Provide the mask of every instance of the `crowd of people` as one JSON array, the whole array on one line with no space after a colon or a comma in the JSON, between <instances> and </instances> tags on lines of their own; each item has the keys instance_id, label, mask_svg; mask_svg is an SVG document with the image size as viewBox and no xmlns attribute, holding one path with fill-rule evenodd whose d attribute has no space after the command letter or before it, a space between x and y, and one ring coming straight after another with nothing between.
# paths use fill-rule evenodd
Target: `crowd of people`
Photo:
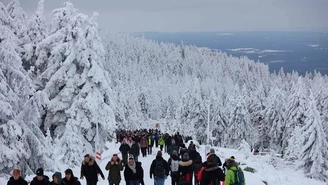
<instances>
[{"instance_id":1,"label":"crowd of people","mask_svg":"<svg viewBox=\"0 0 328 185\"><path fill-rule=\"evenodd\" d=\"M124 178L126 185L145 185L144 178L144 170L139 159L141 153L143 158L148 155L152 155L154 147L159 148L153 161L150 166L149 177L154 180L154 185L164 185L166 179L170 176L172 185L221 185L221 181L227 185L245 185L245 180L243 172L233 156L228 159L226 159L223 165L220 159L215 153L215 149L211 149L206 155L206 160L203 161L201 156L197 150L195 144L191 141L187 148L183 142L183 138L178 132L174 135L164 134L157 130L147 130L127 131L119 130L117 133L117 142L121 143L119 149L121 157L115 153L107 164L105 170L109 171L108 176L109 185L118 185L122 182L121 171L123 171ZM52 177L52 182L44 173L43 169L39 168L36 172L36 177L34 177L30 184L33 185L81 185L79 179L75 177L71 169L65 170L65 176L63 179L60 172L55 172ZM86 179L87 185L96 185L98 181L98 175L105 181L105 177L93 156L86 154L83 161L82 160L80 179ZM20 176L20 169L13 169L13 175L8 181L7 185L25 185L29 184ZM167 153L170 157L167 161L163 158L163 153Z\"/></svg>"}]
</instances>

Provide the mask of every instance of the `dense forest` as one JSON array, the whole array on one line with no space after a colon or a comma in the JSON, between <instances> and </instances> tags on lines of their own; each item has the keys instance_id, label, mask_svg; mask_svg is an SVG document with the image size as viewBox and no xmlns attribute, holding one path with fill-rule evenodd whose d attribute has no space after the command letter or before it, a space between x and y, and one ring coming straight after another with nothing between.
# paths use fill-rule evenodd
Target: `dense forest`
<instances>
[{"instance_id":1,"label":"dense forest","mask_svg":"<svg viewBox=\"0 0 328 185\"><path fill-rule=\"evenodd\" d=\"M97 126L99 131L99 148L103 148L105 141L113 138L117 129L153 128L156 121L161 123L161 130L171 133L179 132L201 141L206 141L206 128L209 120L211 136L215 145L230 148L237 148L243 139L252 147L286 152L286 160L296 162L298 167L302 168L307 176L327 181L328 159L327 149L328 121L328 78L316 72L300 76L297 72L284 73L283 69L273 74L269 73L269 66L250 60L246 57L237 58L218 51L181 44L160 43L131 35L106 32L99 33L95 12L91 17L81 13L69 2L52 12L52 20L46 20L43 14L44 2L40 1L35 14L28 16L20 6L18 0L14 0L6 6L0 2L0 131L0 173L7 173L16 166L20 166L28 174L33 173L40 163L45 164L43 168L51 170L57 167L54 161L60 160L72 166L80 165L80 154L94 151Z\"/></svg>"}]
</instances>

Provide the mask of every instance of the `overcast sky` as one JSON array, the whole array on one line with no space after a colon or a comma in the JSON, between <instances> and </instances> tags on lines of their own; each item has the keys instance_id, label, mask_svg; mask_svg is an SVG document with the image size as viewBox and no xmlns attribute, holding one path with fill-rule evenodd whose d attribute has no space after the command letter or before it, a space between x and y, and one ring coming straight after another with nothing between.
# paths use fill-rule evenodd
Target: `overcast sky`
<instances>
[{"instance_id":1,"label":"overcast sky","mask_svg":"<svg viewBox=\"0 0 328 185\"><path fill-rule=\"evenodd\" d=\"M98 12L100 15L98 19L99 27L117 32L159 31L165 32L198 31L244 31L297 30L307 30L328 29L328 0L160 0L70 0L80 12L90 15L94 12ZM63 5L64 0L45 0L45 14L47 19L51 19L50 14L52 10ZM30 15L36 10L38 0L19 0L25 11ZM0 0L6 5L11 0Z\"/></svg>"}]
</instances>

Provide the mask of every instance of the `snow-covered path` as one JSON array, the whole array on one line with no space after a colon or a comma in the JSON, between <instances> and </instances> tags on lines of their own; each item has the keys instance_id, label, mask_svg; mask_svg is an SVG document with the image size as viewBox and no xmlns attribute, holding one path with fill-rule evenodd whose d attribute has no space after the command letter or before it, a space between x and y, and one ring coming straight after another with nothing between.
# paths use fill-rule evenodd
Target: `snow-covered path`
<instances>
[{"instance_id":1,"label":"snow-covered path","mask_svg":"<svg viewBox=\"0 0 328 185\"><path fill-rule=\"evenodd\" d=\"M223 160L231 156L235 156L237 161L241 163L242 168L245 168L247 166L256 169L256 173L245 172L245 176L247 185L264 185L264 180L270 185L326 185L325 183L316 180L305 178L302 172L293 170L292 167L284 164L281 158L270 156L255 156L251 155L246 159L245 155L241 154L237 151L232 149L220 148L214 147L218 156ZM107 143L106 145L108 149L102 153L102 159L99 163L99 165L107 179L108 173L105 169L106 164L114 153L119 153L119 144L111 143ZM159 148L153 148L153 155L150 155L144 158L139 156L139 161L142 162L142 165L145 172L145 178L144 176L145 185L153 185L153 180L149 176L149 170L152 160L155 159L156 154ZM202 156L203 160L205 159L205 146L201 145L198 150ZM80 166L73 169L75 176L79 177L80 173ZM108 181L100 179L97 185L108 185ZM0 178L0 185L4 185L8 182L6 179ZM164 185L171 185L171 180L169 176ZM169 159L169 155L163 152L163 158L167 160ZM63 163L61 170L62 174L67 168ZM45 174L51 177L54 172L46 172ZM81 180L81 185L86 185L85 180ZM25 179L30 180L34 177L30 176ZM121 184L125 184L125 180L121 180ZM83 158L83 155L81 155L81 162ZM123 171L122 173L122 179L123 177Z\"/></svg>"}]
</instances>

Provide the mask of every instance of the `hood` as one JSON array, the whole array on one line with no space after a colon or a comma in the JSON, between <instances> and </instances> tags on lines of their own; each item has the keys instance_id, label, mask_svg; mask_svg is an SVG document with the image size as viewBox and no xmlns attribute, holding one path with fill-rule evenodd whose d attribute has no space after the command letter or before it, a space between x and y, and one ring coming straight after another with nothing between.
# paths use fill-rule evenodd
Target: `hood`
<instances>
[{"instance_id":1,"label":"hood","mask_svg":"<svg viewBox=\"0 0 328 185\"><path fill-rule=\"evenodd\" d=\"M55 172L53 175L53 177L57 177L58 181L58 184L60 185L62 180L62 176L60 172Z\"/></svg>"},{"instance_id":2,"label":"hood","mask_svg":"<svg viewBox=\"0 0 328 185\"><path fill-rule=\"evenodd\" d=\"M231 167L236 167L237 170L238 166L238 163L234 161L235 162L233 162L228 165L227 166L228 169L233 168Z\"/></svg>"},{"instance_id":3,"label":"hood","mask_svg":"<svg viewBox=\"0 0 328 185\"><path fill-rule=\"evenodd\" d=\"M71 169L67 169L65 172L66 175L67 173L71 174L71 178L74 178L74 175L72 170Z\"/></svg>"},{"instance_id":4,"label":"hood","mask_svg":"<svg viewBox=\"0 0 328 185\"><path fill-rule=\"evenodd\" d=\"M164 160L163 157L159 156L156 156L156 160Z\"/></svg>"},{"instance_id":5,"label":"hood","mask_svg":"<svg viewBox=\"0 0 328 185\"><path fill-rule=\"evenodd\" d=\"M94 165L95 159L93 156L88 157L90 158L90 160L88 164L90 165L88 166L90 166ZM83 159L83 163L82 161L83 165L86 165L86 163Z\"/></svg>"},{"instance_id":6,"label":"hood","mask_svg":"<svg viewBox=\"0 0 328 185\"><path fill-rule=\"evenodd\" d=\"M188 166L192 165L192 160L187 160L189 161L179 161L179 165L182 166Z\"/></svg>"}]
</instances>

